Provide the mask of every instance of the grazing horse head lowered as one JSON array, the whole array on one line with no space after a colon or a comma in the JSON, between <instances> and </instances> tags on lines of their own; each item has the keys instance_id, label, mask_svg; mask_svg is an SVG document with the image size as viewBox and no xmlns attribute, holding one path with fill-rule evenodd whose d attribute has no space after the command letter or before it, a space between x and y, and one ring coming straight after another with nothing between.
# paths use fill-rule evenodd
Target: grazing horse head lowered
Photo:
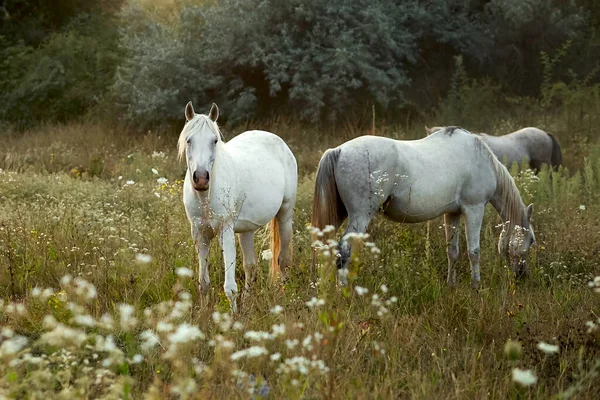
<instances>
[{"instance_id":1,"label":"grazing horse head lowered","mask_svg":"<svg viewBox=\"0 0 600 400\"><path fill-rule=\"evenodd\" d=\"M459 227L461 214L465 218L467 243L471 268L471 284L477 289L480 281L480 236L485 206L490 201L505 223L505 231L499 241L499 249L506 257L510 256L515 274L524 272L527 253L535 237L530 221L533 207L526 208L511 175L479 137L457 127L442 129L420 140L405 141L373 136L358 137L324 153L319 163L314 190L312 225L320 230L330 224L337 230L347 217L348 225L341 241L339 267L347 268L351 252L349 242L345 239L349 234L365 232L375 214L381 213L392 221L404 223L425 222L444 214L448 262L448 283L454 286L456 279L455 264L459 257Z\"/></svg>"}]
</instances>

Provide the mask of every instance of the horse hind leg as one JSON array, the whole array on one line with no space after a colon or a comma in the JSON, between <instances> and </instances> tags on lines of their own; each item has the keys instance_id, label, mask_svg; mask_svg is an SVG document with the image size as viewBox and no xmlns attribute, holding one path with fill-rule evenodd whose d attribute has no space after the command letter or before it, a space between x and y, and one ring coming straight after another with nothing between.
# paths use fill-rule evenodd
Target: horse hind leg
<instances>
[{"instance_id":1,"label":"horse hind leg","mask_svg":"<svg viewBox=\"0 0 600 400\"><path fill-rule=\"evenodd\" d=\"M456 283L456 263L459 257L459 244L460 234L458 230L460 223L460 214L456 213L448 213L444 215L444 222L447 245L448 271L447 281L449 286L454 287Z\"/></svg>"},{"instance_id":2,"label":"horse hind leg","mask_svg":"<svg viewBox=\"0 0 600 400\"><path fill-rule=\"evenodd\" d=\"M338 261L338 269L344 269L347 273L349 262L351 257L352 251L348 235L354 233L365 233L373 217L370 213L365 213L363 214L354 214L350 216L347 228L342 237L340 247L340 257ZM343 277L341 283L345 285L347 282L346 273L339 275Z\"/></svg>"},{"instance_id":3,"label":"horse hind leg","mask_svg":"<svg viewBox=\"0 0 600 400\"><path fill-rule=\"evenodd\" d=\"M257 275L257 259L254 244L254 239L255 233L252 231L238 234L238 236L243 258L243 264L245 275L245 292L249 292L253 284L255 283Z\"/></svg>"},{"instance_id":4,"label":"horse hind leg","mask_svg":"<svg viewBox=\"0 0 600 400\"><path fill-rule=\"evenodd\" d=\"M280 209L275 217L279 236L279 253L277 257L277 263L279 267L282 281L287 280L287 269L292 265L291 247L293 232L292 222L294 213L294 209L295 201L284 201ZM273 254L274 258L277 255Z\"/></svg>"},{"instance_id":5,"label":"horse hind leg","mask_svg":"<svg viewBox=\"0 0 600 400\"><path fill-rule=\"evenodd\" d=\"M473 206L465 207L462 211L465 216L466 224L465 228L467 239L467 244L471 268L471 286L475 289L479 289L480 277L480 237L485 205L477 205Z\"/></svg>"}]
</instances>

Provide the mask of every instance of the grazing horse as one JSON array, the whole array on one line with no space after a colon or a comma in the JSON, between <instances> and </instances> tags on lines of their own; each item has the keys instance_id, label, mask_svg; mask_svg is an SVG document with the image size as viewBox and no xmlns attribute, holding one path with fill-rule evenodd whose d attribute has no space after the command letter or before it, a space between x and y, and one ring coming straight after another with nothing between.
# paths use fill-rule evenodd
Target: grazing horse
<instances>
[{"instance_id":1,"label":"grazing horse","mask_svg":"<svg viewBox=\"0 0 600 400\"><path fill-rule=\"evenodd\" d=\"M395 222L414 223L428 221L444 214L448 262L448 283L453 286L456 280L455 264L459 256L459 227L461 214L465 216L467 243L471 268L471 284L477 289L480 281L480 235L486 202L490 202L500 215L504 223L498 246L499 252L504 256L514 272L520 274L525 273L527 253L535 238L530 221L534 206L525 207L511 175L479 137L457 127L448 127L419 140L405 141L373 136L358 137L324 153L319 163L314 192L312 226L321 229L328 225L338 229L347 216L349 222L341 242L338 268L347 268L351 250L346 234L366 232L371 220L378 212Z\"/></svg>"},{"instance_id":2,"label":"grazing horse","mask_svg":"<svg viewBox=\"0 0 600 400\"><path fill-rule=\"evenodd\" d=\"M520 164L527 157L531 169L537 173L541 168L542 164L546 164L555 170L562 164L562 153L561 148L556 138L551 134L534 127L528 127L505 135L499 136L495 136L482 133L478 134L482 140L486 143L499 160L509 167L515 162ZM429 128L425 127L427 133L430 134L442 129L444 127L437 127Z\"/></svg>"},{"instance_id":3,"label":"grazing horse","mask_svg":"<svg viewBox=\"0 0 600 400\"><path fill-rule=\"evenodd\" d=\"M183 200L199 259L199 286L201 294L206 294L210 286L209 271L209 245L212 238L216 235L222 248L225 270L224 290L235 313L238 289L235 279L236 252L235 237L237 232L243 256L243 265L245 272L245 287L248 291L255 278L257 260L254 247L254 237L255 231L270 222L272 260L270 272L273 279L280 273L285 278L285 270L291 263L290 245L292 236L292 224L297 188L297 164L294 156L284 141L273 133L257 130L244 132L228 142L224 141L216 122L219 114L217 105L213 104L208 115L196 114L190 101L185 108L186 122L178 141L179 159L186 157L187 170L183 186Z\"/></svg>"}]
</instances>

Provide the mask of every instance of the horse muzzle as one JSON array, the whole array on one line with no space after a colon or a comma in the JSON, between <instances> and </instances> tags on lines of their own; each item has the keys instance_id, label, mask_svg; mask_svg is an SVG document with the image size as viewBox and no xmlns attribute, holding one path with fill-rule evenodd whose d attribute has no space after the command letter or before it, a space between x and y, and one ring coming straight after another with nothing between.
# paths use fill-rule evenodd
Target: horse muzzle
<instances>
[{"instance_id":1,"label":"horse muzzle","mask_svg":"<svg viewBox=\"0 0 600 400\"><path fill-rule=\"evenodd\" d=\"M209 175L208 171L200 172L195 170L192 176L192 185L195 190L200 191L205 191L209 189Z\"/></svg>"}]
</instances>

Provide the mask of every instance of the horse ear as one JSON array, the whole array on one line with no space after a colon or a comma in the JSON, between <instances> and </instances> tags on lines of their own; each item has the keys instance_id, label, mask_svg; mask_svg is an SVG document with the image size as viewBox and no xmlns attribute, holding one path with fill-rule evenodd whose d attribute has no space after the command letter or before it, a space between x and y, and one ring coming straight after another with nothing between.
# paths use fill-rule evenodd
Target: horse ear
<instances>
[{"instance_id":1,"label":"horse ear","mask_svg":"<svg viewBox=\"0 0 600 400\"><path fill-rule=\"evenodd\" d=\"M532 202L527 208L527 216L528 220L532 220L531 219L534 209L534 205Z\"/></svg>"},{"instance_id":2,"label":"horse ear","mask_svg":"<svg viewBox=\"0 0 600 400\"><path fill-rule=\"evenodd\" d=\"M429 128L425 125L424 127L427 134L428 135L430 135L432 133L430 128Z\"/></svg>"},{"instance_id":3,"label":"horse ear","mask_svg":"<svg viewBox=\"0 0 600 400\"><path fill-rule=\"evenodd\" d=\"M194 118L195 114L192 103L192 101L190 101L186 104L185 111L185 116L187 121L189 121Z\"/></svg>"},{"instance_id":4,"label":"horse ear","mask_svg":"<svg viewBox=\"0 0 600 400\"><path fill-rule=\"evenodd\" d=\"M214 122L216 122L219 116L219 111L218 106L214 103L213 103L210 110L209 114L209 118Z\"/></svg>"}]
</instances>

